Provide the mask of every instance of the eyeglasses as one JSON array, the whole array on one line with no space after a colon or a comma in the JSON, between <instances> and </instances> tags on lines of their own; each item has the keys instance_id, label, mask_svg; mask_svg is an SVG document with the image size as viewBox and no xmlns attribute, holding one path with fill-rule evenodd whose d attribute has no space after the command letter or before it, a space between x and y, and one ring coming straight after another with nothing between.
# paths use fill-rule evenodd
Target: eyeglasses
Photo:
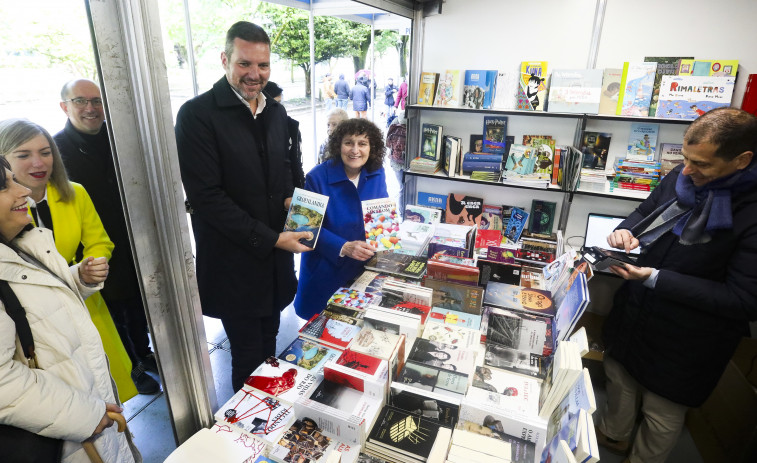
<instances>
[{"instance_id":1,"label":"eyeglasses","mask_svg":"<svg viewBox=\"0 0 757 463\"><path fill-rule=\"evenodd\" d=\"M76 106L82 108L86 107L90 102L93 107L102 107L103 102L101 98L97 98L87 99L82 97L72 98L73 99L64 100L64 102L72 102Z\"/></svg>"}]
</instances>

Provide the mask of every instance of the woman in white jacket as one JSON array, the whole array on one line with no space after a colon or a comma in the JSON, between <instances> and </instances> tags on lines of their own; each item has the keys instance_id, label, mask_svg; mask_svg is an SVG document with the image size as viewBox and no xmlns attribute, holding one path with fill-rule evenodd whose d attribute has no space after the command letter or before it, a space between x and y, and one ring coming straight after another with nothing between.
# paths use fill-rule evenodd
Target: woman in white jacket
<instances>
[{"instance_id":1,"label":"woman in white jacket","mask_svg":"<svg viewBox=\"0 0 757 463\"><path fill-rule=\"evenodd\" d=\"M0 317L0 424L15 426L45 436L64 440L62 461L68 463L90 462L80 442L91 440L105 462L141 462L141 456L132 443L128 432L118 434L106 411L121 411L99 335L82 300L99 289L107 276L108 267L106 262L86 261L69 268L63 257L57 252L51 231L45 229L29 228L30 217L27 212L27 200L30 190L16 182L6 160L0 158L0 275L0 280L7 281L25 310L32 332L39 369L30 368L16 341L16 326L1 304ZM47 270L34 263L35 259L43 264Z\"/></svg>"}]
</instances>

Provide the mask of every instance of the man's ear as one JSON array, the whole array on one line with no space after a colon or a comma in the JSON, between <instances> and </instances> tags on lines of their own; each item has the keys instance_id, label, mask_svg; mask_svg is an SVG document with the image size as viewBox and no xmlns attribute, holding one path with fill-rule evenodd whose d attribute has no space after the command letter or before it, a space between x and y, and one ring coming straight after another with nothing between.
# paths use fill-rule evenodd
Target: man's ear
<instances>
[{"instance_id":1,"label":"man's ear","mask_svg":"<svg viewBox=\"0 0 757 463\"><path fill-rule=\"evenodd\" d=\"M740 170L744 169L751 163L754 153L751 151L745 151L739 155L735 158L736 164L737 169Z\"/></svg>"},{"instance_id":2,"label":"man's ear","mask_svg":"<svg viewBox=\"0 0 757 463\"><path fill-rule=\"evenodd\" d=\"M224 69L228 68L227 67L227 57L225 51L222 51L221 54L221 62Z\"/></svg>"},{"instance_id":3,"label":"man's ear","mask_svg":"<svg viewBox=\"0 0 757 463\"><path fill-rule=\"evenodd\" d=\"M59 103L60 107L67 116L67 103L65 102L61 102Z\"/></svg>"}]
</instances>

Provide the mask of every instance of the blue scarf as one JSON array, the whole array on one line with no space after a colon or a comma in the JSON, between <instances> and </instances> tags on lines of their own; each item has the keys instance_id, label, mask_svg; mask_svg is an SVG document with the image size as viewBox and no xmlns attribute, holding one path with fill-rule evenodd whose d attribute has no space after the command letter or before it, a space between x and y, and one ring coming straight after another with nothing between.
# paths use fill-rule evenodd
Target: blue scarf
<instances>
[{"instance_id":1,"label":"blue scarf","mask_svg":"<svg viewBox=\"0 0 757 463\"><path fill-rule=\"evenodd\" d=\"M757 187L757 159L753 159L750 165L729 175L712 181L700 187L695 186L690 176L679 174L675 186L676 197L663 204L636 225L632 231L639 239L644 247L649 246L666 232L671 230L678 237L680 243L686 245L706 243L710 241L712 233L718 230L727 230L733 227L732 204L732 197ZM657 219L661 215L662 223ZM655 222L657 226L649 228Z\"/></svg>"}]
</instances>

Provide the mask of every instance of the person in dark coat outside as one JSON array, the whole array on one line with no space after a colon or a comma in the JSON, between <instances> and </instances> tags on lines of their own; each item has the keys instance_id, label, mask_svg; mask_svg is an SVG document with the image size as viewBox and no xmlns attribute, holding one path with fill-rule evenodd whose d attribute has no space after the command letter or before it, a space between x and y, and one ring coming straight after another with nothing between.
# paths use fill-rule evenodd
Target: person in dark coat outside
<instances>
[{"instance_id":1,"label":"person in dark coat outside","mask_svg":"<svg viewBox=\"0 0 757 463\"><path fill-rule=\"evenodd\" d=\"M302 137L299 128L299 122L291 117L287 116L289 139L289 157L292 173L293 186L297 188L303 188L305 177L302 165ZM277 102L281 103L283 96L283 90L276 82L269 81L263 90L266 96L272 98Z\"/></svg>"},{"instance_id":2,"label":"person in dark coat outside","mask_svg":"<svg viewBox=\"0 0 757 463\"><path fill-rule=\"evenodd\" d=\"M385 114L388 121L394 114L394 110L395 100L394 96L398 89L393 83L393 79L389 78L385 87L385 102L384 100L385 108Z\"/></svg>"},{"instance_id":3,"label":"person in dark coat outside","mask_svg":"<svg viewBox=\"0 0 757 463\"><path fill-rule=\"evenodd\" d=\"M62 89L60 107L67 115L68 119L64 128L53 137L62 157L69 179L84 186L90 196L107 234L115 246L110 261L110 277L101 294L107 305L132 365L131 377L141 395L159 392L160 386L146 371L158 372L157 360L149 345L148 325L122 202L105 118L100 89L95 82L87 79L76 79L65 84Z\"/></svg>"},{"instance_id":4,"label":"person in dark coat outside","mask_svg":"<svg viewBox=\"0 0 757 463\"><path fill-rule=\"evenodd\" d=\"M616 452L630 452L627 462L663 463L675 445L683 426L687 408L700 406L712 392L741 339L749 334L749 322L757 320L757 166L754 153L757 148L757 118L744 111L731 108L719 108L706 113L691 124L684 134L683 149L684 163L670 172L650 195L607 239L610 246L628 251L641 245L642 251L637 264L611 267L612 272L627 280L616 295L613 308L604 324L605 360L608 407L597 428L598 442ZM639 404L644 418L632 443L631 437Z\"/></svg>"},{"instance_id":5,"label":"person in dark coat outside","mask_svg":"<svg viewBox=\"0 0 757 463\"><path fill-rule=\"evenodd\" d=\"M337 107L346 110L348 102L350 98L350 87L344 78L344 74L340 74L338 80L334 86L334 91L336 94L336 103Z\"/></svg>"},{"instance_id":6,"label":"person in dark coat outside","mask_svg":"<svg viewBox=\"0 0 757 463\"><path fill-rule=\"evenodd\" d=\"M274 355L281 310L291 302L296 290L293 252L310 251L298 239L310 237L310 232L282 232L293 192L287 114L283 106L262 92L270 76L270 41L266 31L254 24L240 20L227 31L225 50L221 54L221 61L226 73L210 90L186 102L177 114L176 135L182 180L188 199L196 245L196 272L203 314L221 319L230 343L232 368L232 389L239 390L250 373L268 357Z\"/></svg>"},{"instance_id":7,"label":"person in dark coat outside","mask_svg":"<svg viewBox=\"0 0 757 463\"><path fill-rule=\"evenodd\" d=\"M364 78L361 77L357 84L353 87L350 93L350 98L353 102L353 108L356 118L367 118L367 109L370 105L370 92L365 82Z\"/></svg>"},{"instance_id":8,"label":"person in dark coat outside","mask_svg":"<svg viewBox=\"0 0 757 463\"><path fill-rule=\"evenodd\" d=\"M329 139L329 154L326 161L312 169L307 175L305 189L330 197L318 241L312 253L302 254L299 283L294 305L298 316L307 320L324 309L329 298L338 288L344 286L363 271L365 261L374 255L374 248L366 243L361 201L388 197L383 161L385 154L385 147L380 129L370 121L362 119L350 119L339 124Z\"/></svg>"}]
</instances>

